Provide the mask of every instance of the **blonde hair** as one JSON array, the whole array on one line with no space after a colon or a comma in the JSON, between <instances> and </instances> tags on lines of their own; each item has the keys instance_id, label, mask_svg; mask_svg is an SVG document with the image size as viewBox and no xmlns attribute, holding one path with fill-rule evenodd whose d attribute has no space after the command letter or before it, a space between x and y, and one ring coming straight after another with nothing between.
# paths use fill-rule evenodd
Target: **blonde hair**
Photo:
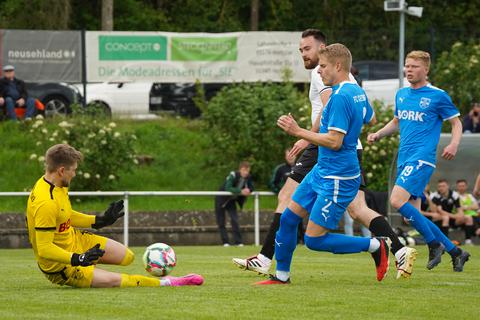
<instances>
[{"instance_id":1,"label":"blonde hair","mask_svg":"<svg viewBox=\"0 0 480 320\"><path fill-rule=\"evenodd\" d=\"M58 144L53 146L48 149L45 155L45 163L46 171L50 173L55 171L60 167L64 167L69 168L75 164L83 160L83 156L81 152L77 150L73 147L67 144Z\"/></svg>"},{"instance_id":2,"label":"blonde hair","mask_svg":"<svg viewBox=\"0 0 480 320\"><path fill-rule=\"evenodd\" d=\"M333 44L329 45L324 48L319 49L318 56L325 56L327 60L331 63L335 64L335 63L339 62L341 66L344 71L350 72L351 67L352 63L352 56L349 50L345 45L338 43Z\"/></svg>"},{"instance_id":3,"label":"blonde hair","mask_svg":"<svg viewBox=\"0 0 480 320\"><path fill-rule=\"evenodd\" d=\"M407 54L406 59L410 59L419 60L423 62L425 64L428 69L430 69L430 66L431 62L430 55L429 53L424 51L417 50L415 51L411 51L411 52Z\"/></svg>"}]
</instances>

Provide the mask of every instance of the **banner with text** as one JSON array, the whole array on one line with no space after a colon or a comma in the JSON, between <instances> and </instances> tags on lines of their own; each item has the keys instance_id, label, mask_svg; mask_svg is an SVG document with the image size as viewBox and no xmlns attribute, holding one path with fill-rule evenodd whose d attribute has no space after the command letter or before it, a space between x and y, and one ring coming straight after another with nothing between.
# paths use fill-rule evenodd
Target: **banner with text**
<instances>
[{"instance_id":1,"label":"banner with text","mask_svg":"<svg viewBox=\"0 0 480 320\"><path fill-rule=\"evenodd\" d=\"M0 30L0 43L1 65L14 65L16 76L21 79L28 81L35 81L39 82L50 81L81 82L81 32L77 31L49 31L27 30Z\"/></svg>"},{"instance_id":2,"label":"banner with text","mask_svg":"<svg viewBox=\"0 0 480 320\"><path fill-rule=\"evenodd\" d=\"M202 33L138 32L86 32L87 80L91 82L117 81L192 82L198 80L204 83L218 82L223 83L227 82L282 81L287 73L292 82L309 82L309 73L304 68L302 59L298 51L300 32L245 32L216 34Z\"/></svg>"}]
</instances>

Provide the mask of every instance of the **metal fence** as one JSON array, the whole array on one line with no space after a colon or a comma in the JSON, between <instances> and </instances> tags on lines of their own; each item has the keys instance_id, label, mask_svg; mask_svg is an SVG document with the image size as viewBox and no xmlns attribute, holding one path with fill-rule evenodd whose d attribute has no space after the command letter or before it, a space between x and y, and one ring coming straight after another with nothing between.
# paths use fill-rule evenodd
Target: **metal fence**
<instances>
[{"instance_id":1,"label":"metal fence","mask_svg":"<svg viewBox=\"0 0 480 320\"><path fill-rule=\"evenodd\" d=\"M116 196L120 196L124 198L124 239L123 243L128 247L129 239L129 197L138 196L207 196L228 195L232 195L232 193L224 191L99 191L95 192L89 191L83 192L69 192L69 195L74 196L93 196L97 197ZM272 192L266 191L256 191L250 196L254 198L254 233L255 245L260 245L260 196L271 196L276 195ZM0 192L0 197L28 197L30 193L28 192Z\"/></svg>"}]
</instances>

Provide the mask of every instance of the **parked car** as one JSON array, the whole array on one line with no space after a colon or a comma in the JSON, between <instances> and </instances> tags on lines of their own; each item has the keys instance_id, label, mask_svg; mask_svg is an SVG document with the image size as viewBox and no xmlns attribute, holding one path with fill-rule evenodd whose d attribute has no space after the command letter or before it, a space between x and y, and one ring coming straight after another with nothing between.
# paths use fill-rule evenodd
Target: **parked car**
<instances>
[{"instance_id":1,"label":"parked car","mask_svg":"<svg viewBox=\"0 0 480 320\"><path fill-rule=\"evenodd\" d=\"M107 115L145 115L149 114L149 96L152 86L152 82L105 82L103 83L92 83L87 85L86 101L88 106L94 104L102 108ZM83 88L82 84L76 84L77 87L83 95Z\"/></svg>"},{"instance_id":2,"label":"parked car","mask_svg":"<svg viewBox=\"0 0 480 320\"><path fill-rule=\"evenodd\" d=\"M48 117L55 115L66 115L71 113L71 104L76 103L80 103L82 98L77 88L66 83L37 83L27 82L26 86L29 96L42 102L45 107L45 116Z\"/></svg>"},{"instance_id":3,"label":"parked car","mask_svg":"<svg viewBox=\"0 0 480 320\"><path fill-rule=\"evenodd\" d=\"M358 76L361 80L362 86L366 93L370 101L377 100L381 101L387 105L393 105L395 101L395 96L399 87L398 72L398 63L391 61L385 61L370 60L366 61L358 61L353 63L353 66L357 68L358 72ZM408 86L410 84L404 79L404 86Z\"/></svg>"},{"instance_id":4,"label":"parked car","mask_svg":"<svg viewBox=\"0 0 480 320\"><path fill-rule=\"evenodd\" d=\"M196 83L154 83L150 92L150 111L153 112L164 112L162 111L172 112L182 116L187 116L193 118L200 116L201 112L195 104L193 100L197 93ZM205 94L205 98L208 102L219 90L227 84L223 83L207 83L201 85Z\"/></svg>"},{"instance_id":5,"label":"parked car","mask_svg":"<svg viewBox=\"0 0 480 320\"><path fill-rule=\"evenodd\" d=\"M359 61L353 62L353 66L358 69L359 75L360 80L376 80L391 79L398 78L398 62L378 60L366 60L364 61Z\"/></svg>"}]
</instances>

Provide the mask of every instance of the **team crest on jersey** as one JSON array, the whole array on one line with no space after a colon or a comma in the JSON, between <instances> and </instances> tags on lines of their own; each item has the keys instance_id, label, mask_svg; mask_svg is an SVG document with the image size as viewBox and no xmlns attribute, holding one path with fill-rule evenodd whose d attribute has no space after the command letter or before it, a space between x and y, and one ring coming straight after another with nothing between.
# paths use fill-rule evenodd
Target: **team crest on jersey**
<instances>
[{"instance_id":1,"label":"team crest on jersey","mask_svg":"<svg viewBox=\"0 0 480 320\"><path fill-rule=\"evenodd\" d=\"M431 100L432 99L428 98L423 97L420 99L419 106L423 109L425 109L429 107Z\"/></svg>"}]
</instances>

